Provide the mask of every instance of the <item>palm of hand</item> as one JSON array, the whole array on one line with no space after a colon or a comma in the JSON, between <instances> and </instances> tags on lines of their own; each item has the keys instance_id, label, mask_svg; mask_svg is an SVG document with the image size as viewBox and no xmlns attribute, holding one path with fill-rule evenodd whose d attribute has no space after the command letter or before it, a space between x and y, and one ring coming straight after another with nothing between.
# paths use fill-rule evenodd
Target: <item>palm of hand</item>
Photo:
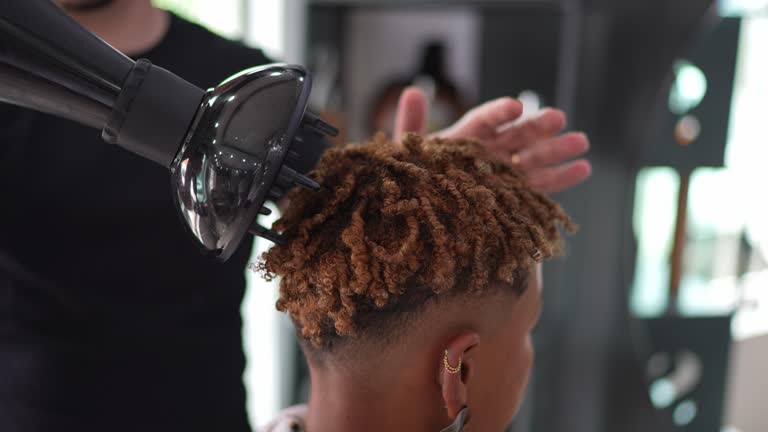
<instances>
[{"instance_id":1,"label":"palm of hand","mask_svg":"<svg viewBox=\"0 0 768 432\"><path fill-rule=\"evenodd\" d=\"M575 132L561 134L566 124L565 114L559 110L550 108L544 109L532 117L521 119L522 107L519 101L511 98L501 98L481 105L471 110L454 125L435 135L447 138L467 138L476 139L486 144L491 151L504 161L518 166L525 172L532 187L542 193L553 193L571 188L585 181L591 174L591 165L585 158L571 160L584 154L590 148L586 134ZM399 141L406 132L424 133L428 116L426 98L420 90L409 88L401 96L397 114L394 139Z\"/></svg>"}]
</instances>

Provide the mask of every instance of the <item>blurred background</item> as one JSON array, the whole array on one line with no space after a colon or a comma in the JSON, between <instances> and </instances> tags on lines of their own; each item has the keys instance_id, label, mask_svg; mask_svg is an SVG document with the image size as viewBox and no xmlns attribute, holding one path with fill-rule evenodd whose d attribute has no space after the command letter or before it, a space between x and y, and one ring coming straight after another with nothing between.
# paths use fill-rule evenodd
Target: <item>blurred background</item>
<instances>
[{"instance_id":1,"label":"blurred background","mask_svg":"<svg viewBox=\"0 0 768 432\"><path fill-rule=\"evenodd\" d=\"M768 57L768 0L505 0L216 0L157 0L157 4L226 36L264 49L272 58L307 64L315 75L312 106L343 127L344 141L363 140L375 130L390 130L397 96L405 85L418 85L428 92L432 106L431 128L438 129L455 121L468 107L499 96L519 96L529 114L551 104L567 111L571 128L584 130L591 136L594 176L587 184L556 197L580 224L580 232L570 241L568 257L545 268L545 312L536 339L538 362L527 400L512 430L556 432L634 431L767 432L768 344L768 142L765 138L765 102L768 96ZM262 424L281 409L306 398L307 375L289 323L273 309L277 288L249 272L249 286L243 308L248 366L245 376L252 424ZM258 241L253 260L269 245Z\"/></svg>"}]
</instances>

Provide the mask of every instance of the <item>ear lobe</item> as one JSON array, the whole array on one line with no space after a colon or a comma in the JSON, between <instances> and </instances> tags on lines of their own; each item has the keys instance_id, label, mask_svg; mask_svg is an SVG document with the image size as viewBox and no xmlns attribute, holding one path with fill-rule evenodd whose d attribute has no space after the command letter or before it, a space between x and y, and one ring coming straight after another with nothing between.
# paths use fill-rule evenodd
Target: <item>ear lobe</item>
<instances>
[{"instance_id":1,"label":"ear lobe","mask_svg":"<svg viewBox=\"0 0 768 432\"><path fill-rule=\"evenodd\" d=\"M444 370L442 371L442 395L448 417L454 419L458 414L467 404L467 389L465 384L461 378L461 373L455 374L451 374Z\"/></svg>"},{"instance_id":2,"label":"ear lobe","mask_svg":"<svg viewBox=\"0 0 768 432\"><path fill-rule=\"evenodd\" d=\"M467 404L468 384L471 376L470 371L471 357L469 353L471 349L479 344L479 335L474 332L466 332L457 336L450 341L439 362L439 370L438 374L442 397L449 418L454 419Z\"/></svg>"}]
</instances>

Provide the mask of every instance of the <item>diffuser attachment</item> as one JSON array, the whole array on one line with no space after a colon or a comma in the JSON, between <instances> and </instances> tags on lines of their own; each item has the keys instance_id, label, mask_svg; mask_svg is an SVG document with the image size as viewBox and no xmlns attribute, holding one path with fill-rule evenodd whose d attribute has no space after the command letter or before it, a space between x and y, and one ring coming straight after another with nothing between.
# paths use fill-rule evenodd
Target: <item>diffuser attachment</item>
<instances>
[{"instance_id":1,"label":"diffuser attachment","mask_svg":"<svg viewBox=\"0 0 768 432\"><path fill-rule=\"evenodd\" d=\"M205 252L221 260L228 259L249 232L275 242L282 242L281 236L256 223L257 216L269 212L263 205L268 198L276 202L294 185L319 190L319 185L302 173L313 167L326 145L323 137L339 133L336 129L306 110L311 84L309 74L300 66L270 65L243 71L206 93L185 141L171 166L175 202L182 218Z\"/></svg>"}]
</instances>

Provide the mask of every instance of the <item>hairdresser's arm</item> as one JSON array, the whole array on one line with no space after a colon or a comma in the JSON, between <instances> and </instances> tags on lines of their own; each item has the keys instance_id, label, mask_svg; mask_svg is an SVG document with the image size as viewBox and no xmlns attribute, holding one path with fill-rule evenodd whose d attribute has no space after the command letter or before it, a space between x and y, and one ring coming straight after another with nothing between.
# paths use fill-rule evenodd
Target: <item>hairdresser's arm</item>
<instances>
[{"instance_id":1,"label":"hairdresser's arm","mask_svg":"<svg viewBox=\"0 0 768 432\"><path fill-rule=\"evenodd\" d=\"M535 116L518 121L522 113L522 105L514 98L501 98L481 105L471 110L454 125L435 134L440 137L477 139L487 144L490 150L509 163L517 164L526 172L533 188L545 193L552 193L567 189L584 182L591 175L591 164L585 159L572 160L588 151L589 143L586 135L579 132L561 133L566 124L565 114L560 110L549 108L544 109ZM395 140L400 140L405 132L425 133L428 115L426 98L420 90L410 87L402 95L399 103L395 129Z\"/></svg>"}]
</instances>

